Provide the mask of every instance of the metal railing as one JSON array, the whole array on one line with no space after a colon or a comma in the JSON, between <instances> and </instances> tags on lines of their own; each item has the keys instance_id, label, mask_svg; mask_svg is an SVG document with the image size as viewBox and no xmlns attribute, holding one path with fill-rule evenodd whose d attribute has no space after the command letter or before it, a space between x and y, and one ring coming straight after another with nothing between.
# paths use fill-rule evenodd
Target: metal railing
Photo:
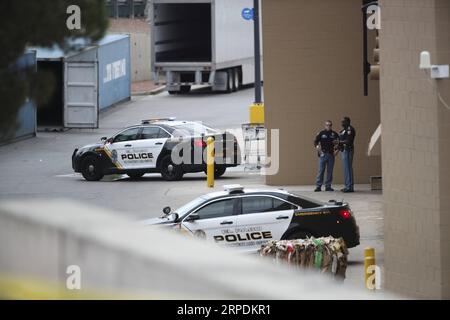
<instances>
[{"instance_id":1,"label":"metal railing","mask_svg":"<svg viewBox=\"0 0 450 320\"><path fill-rule=\"evenodd\" d=\"M109 17L114 18L126 18L145 17L145 11L147 0L106 0L106 5Z\"/></svg>"}]
</instances>

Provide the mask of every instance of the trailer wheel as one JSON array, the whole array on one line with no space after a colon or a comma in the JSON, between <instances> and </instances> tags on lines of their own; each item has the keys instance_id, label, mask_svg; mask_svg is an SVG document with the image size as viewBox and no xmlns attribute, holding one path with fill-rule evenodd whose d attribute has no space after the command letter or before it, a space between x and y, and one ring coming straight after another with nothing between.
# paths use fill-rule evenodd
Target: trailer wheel
<instances>
[{"instance_id":1,"label":"trailer wheel","mask_svg":"<svg viewBox=\"0 0 450 320\"><path fill-rule=\"evenodd\" d=\"M187 86L181 86L180 89L180 93L185 94L189 93L191 90L191 86L189 85L185 85Z\"/></svg>"},{"instance_id":2,"label":"trailer wheel","mask_svg":"<svg viewBox=\"0 0 450 320\"><path fill-rule=\"evenodd\" d=\"M227 73L227 86L226 93L230 93L233 92L233 88L234 82L233 72L232 70L228 70Z\"/></svg>"},{"instance_id":3,"label":"trailer wheel","mask_svg":"<svg viewBox=\"0 0 450 320\"><path fill-rule=\"evenodd\" d=\"M235 69L233 69L233 92L237 92L240 88L240 82L239 69L237 68Z\"/></svg>"},{"instance_id":4,"label":"trailer wheel","mask_svg":"<svg viewBox=\"0 0 450 320\"><path fill-rule=\"evenodd\" d=\"M174 91L170 90L168 91L169 95L174 95L178 94L178 91Z\"/></svg>"}]
</instances>

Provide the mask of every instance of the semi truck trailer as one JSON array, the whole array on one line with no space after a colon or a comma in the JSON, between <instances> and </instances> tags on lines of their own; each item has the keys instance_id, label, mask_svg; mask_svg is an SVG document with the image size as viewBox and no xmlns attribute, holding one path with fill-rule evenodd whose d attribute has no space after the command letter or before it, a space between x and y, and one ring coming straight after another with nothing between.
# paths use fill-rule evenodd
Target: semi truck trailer
<instances>
[{"instance_id":1,"label":"semi truck trailer","mask_svg":"<svg viewBox=\"0 0 450 320\"><path fill-rule=\"evenodd\" d=\"M188 93L193 85L210 85L213 91L231 92L236 91L243 85L254 83L254 35L253 20L247 20L243 18L242 12L244 8L253 8L253 0L152 0L149 15L151 23L152 51L152 67L154 80L158 84L165 84L170 94L183 93Z\"/></svg>"}]
</instances>

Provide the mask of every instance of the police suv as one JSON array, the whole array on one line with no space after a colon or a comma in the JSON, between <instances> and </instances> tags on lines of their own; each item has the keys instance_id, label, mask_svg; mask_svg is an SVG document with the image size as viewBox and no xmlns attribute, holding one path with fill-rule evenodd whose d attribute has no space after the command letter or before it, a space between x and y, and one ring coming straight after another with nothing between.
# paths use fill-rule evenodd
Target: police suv
<instances>
[{"instance_id":1,"label":"police suv","mask_svg":"<svg viewBox=\"0 0 450 320\"><path fill-rule=\"evenodd\" d=\"M206 126L198 122L186 121L176 121L173 117L164 119L157 119L143 120L141 124L129 127L119 132L110 138L104 137L101 143L90 145L75 149L72 156L72 166L75 172L80 172L87 181L97 181L109 174L127 174L130 178L135 179L142 177L145 173L160 173L165 180L171 181L180 180L185 173L206 172L206 150L208 138L213 138L215 147L215 176L219 177L225 174L227 168L238 166L241 162L240 151L236 137L228 132L221 132Z\"/></svg>"},{"instance_id":2,"label":"police suv","mask_svg":"<svg viewBox=\"0 0 450 320\"><path fill-rule=\"evenodd\" d=\"M343 238L348 248L356 247L360 241L359 229L354 216L348 204L332 200L328 204L301 196L292 194L283 190L259 190L245 189L237 184L231 186L225 186L225 191L204 195L192 201L172 213L169 207L165 208L163 217L143 221L144 225L156 225L173 228L177 228L196 237L203 238L230 247L236 247L242 251L256 251L264 244L271 240L281 240L304 239L308 237L328 237Z\"/></svg>"}]
</instances>

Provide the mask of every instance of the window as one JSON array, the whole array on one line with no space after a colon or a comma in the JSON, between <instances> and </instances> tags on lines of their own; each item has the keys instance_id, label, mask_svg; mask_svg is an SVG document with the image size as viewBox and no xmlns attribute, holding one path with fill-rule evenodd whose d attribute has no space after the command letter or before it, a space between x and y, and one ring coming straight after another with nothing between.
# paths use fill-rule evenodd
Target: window
<instances>
[{"instance_id":1,"label":"window","mask_svg":"<svg viewBox=\"0 0 450 320\"><path fill-rule=\"evenodd\" d=\"M219 132L204 125L200 123L187 123L189 124L177 125L171 127L174 129L173 135L174 135L178 137L197 136L214 134L218 134Z\"/></svg>"},{"instance_id":2,"label":"window","mask_svg":"<svg viewBox=\"0 0 450 320\"><path fill-rule=\"evenodd\" d=\"M165 138L169 138L172 136L169 133L162 129L160 129L159 136L160 139Z\"/></svg>"},{"instance_id":3,"label":"window","mask_svg":"<svg viewBox=\"0 0 450 320\"><path fill-rule=\"evenodd\" d=\"M119 142L123 142L135 140L137 139L138 131L139 133L140 128L133 128L124 131L116 136L114 140L115 143Z\"/></svg>"},{"instance_id":4,"label":"window","mask_svg":"<svg viewBox=\"0 0 450 320\"><path fill-rule=\"evenodd\" d=\"M150 139L155 139L170 138L170 134L169 134L164 130L159 127L144 127L142 132L141 135L141 140Z\"/></svg>"},{"instance_id":5,"label":"window","mask_svg":"<svg viewBox=\"0 0 450 320\"><path fill-rule=\"evenodd\" d=\"M277 199L273 199L274 211L281 211L297 209L297 207L287 202Z\"/></svg>"},{"instance_id":6,"label":"window","mask_svg":"<svg viewBox=\"0 0 450 320\"><path fill-rule=\"evenodd\" d=\"M260 197L246 197L242 198L242 214L262 213L267 212L278 211L291 210L295 208L294 206L284 201L270 197L258 196Z\"/></svg>"},{"instance_id":7,"label":"window","mask_svg":"<svg viewBox=\"0 0 450 320\"><path fill-rule=\"evenodd\" d=\"M150 139L155 139L159 138L160 128L158 127L144 127L142 132L141 135L141 140Z\"/></svg>"},{"instance_id":8,"label":"window","mask_svg":"<svg viewBox=\"0 0 450 320\"><path fill-rule=\"evenodd\" d=\"M288 197L289 202L295 203L297 205L304 209L308 209L315 208L325 205L324 204L317 202L311 199L308 199L306 198L293 195L292 195Z\"/></svg>"},{"instance_id":9,"label":"window","mask_svg":"<svg viewBox=\"0 0 450 320\"><path fill-rule=\"evenodd\" d=\"M207 219L224 217L233 215L234 213L234 199L228 199L230 200L225 200L214 202L208 205L207 205L196 212L200 217L200 219Z\"/></svg>"}]
</instances>

